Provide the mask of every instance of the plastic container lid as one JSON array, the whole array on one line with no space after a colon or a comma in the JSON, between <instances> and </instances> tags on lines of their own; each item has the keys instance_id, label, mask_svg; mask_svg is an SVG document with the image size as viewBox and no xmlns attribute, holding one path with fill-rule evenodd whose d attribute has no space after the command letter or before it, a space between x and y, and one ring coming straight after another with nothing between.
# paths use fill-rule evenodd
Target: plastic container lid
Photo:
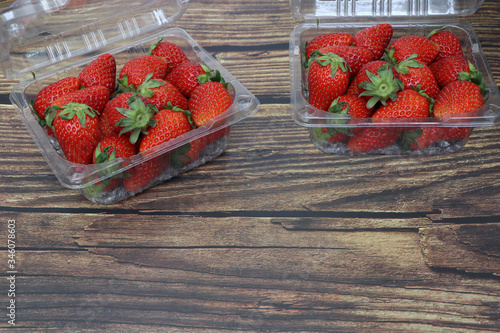
<instances>
[{"instance_id":1,"label":"plastic container lid","mask_svg":"<svg viewBox=\"0 0 500 333\"><path fill-rule=\"evenodd\" d=\"M17 78L23 80L34 73L38 76L52 74L69 64L74 64L84 60L94 51L105 52L109 49L116 49L136 42L148 34L152 34L179 19L185 11L189 0L152 0L148 1L128 0L18 0L10 7L0 12L0 59L5 77L9 79Z\"/></svg>"},{"instance_id":2,"label":"plastic container lid","mask_svg":"<svg viewBox=\"0 0 500 333\"><path fill-rule=\"evenodd\" d=\"M436 17L465 16L472 15L484 2L484 0L290 0L290 4L295 18L307 21L330 18L342 19L343 18L362 17L374 19L380 17L434 18Z\"/></svg>"}]
</instances>

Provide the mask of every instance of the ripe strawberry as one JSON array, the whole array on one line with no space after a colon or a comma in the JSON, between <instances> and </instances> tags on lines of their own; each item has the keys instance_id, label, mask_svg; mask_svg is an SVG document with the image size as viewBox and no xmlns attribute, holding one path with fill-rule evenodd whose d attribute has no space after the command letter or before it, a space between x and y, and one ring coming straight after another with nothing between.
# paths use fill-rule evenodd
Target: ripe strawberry
<instances>
[{"instance_id":1,"label":"ripe strawberry","mask_svg":"<svg viewBox=\"0 0 500 333\"><path fill-rule=\"evenodd\" d=\"M202 84L195 88L190 97L188 108L190 110L192 119L196 126L202 126L210 119L222 113L232 106L233 100L232 96L227 90L224 84L219 82L211 81Z\"/></svg>"},{"instance_id":2,"label":"ripe strawberry","mask_svg":"<svg viewBox=\"0 0 500 333\"><path fill-rule=\"evenodd\" d=\"M86 66L81 72L78 77L84 87L88 87L96 85L105 86L109 91L111 95L115 89L116 73L116 62L114 58L111 54L106 53L101 55Z\"/></svg>"},{"instance_id":3,"label":"ripe strawberry","mask_svg":"<svg viewBox=\"0 0 500 333\"><path fill-rule=\"evenodd\" d=\"M468 113L467 117L476 116L479 108L485 103L479 86L471 81L463 81L459 80L450 83L443 88L438 95L435 101L433 111L434 117L441 117L448 115Z\"/></svg>"},{"instance_id":4,"label":"ripe strawberry","mask_svg":"<svg viewBox=\"0 0 500 333\"><path fill-rule=\"evenodd\" d=\"M373 52L374 59L380 59L384 53L385 49L389 44L392 38L393 34L393 29L391 25L386 23L377 24L377 25L366 28L359 31L353 36L353 41L355 46L366 48Z\"/></svg>"},{"instance_id":5,"label":"ripe strawberry","mask_svg":"<svg viewBox=\"0 0 500 333\"><path fill-rule=\"evenodd\" d=\"M405 89L397 93L396 99L388 101L386 105L381 106L372 114L373 121L382 122L389 118L424 118L430 116L430 103L429 98L424 96L417 91L412 89Z\"/></svg>"},{"instance_id":6,"label":"ripe strawberry","mask_svg":"<svg viewBox=\"0 0 500 333\"><path fill-rule=\"evenodd\" d=\"M192 92L199 84L199 76L206 77L213 71L207 67L196 62L189 62L185 63L178 66L174 69L167 75L166 80L172 84L187 98L189 98ZM208 78L203 81L208 81Z\"/></svg>"},{"instance_id":7,"label":"ripe strawberry","mask_svg":"<svg viewBox=\"0 0 500 333\"><path fill-rule=\"evenodd\" d=\"M199 159L200 155L203 151L205 147L207 142L206 137L203 137L192 141L177 149L170 154L170 162L177 168L181 168Z\"/></svg>"},{"instance_id":8,"label":"ripe strawberry","mask_svg":"<svg viewBox=\"0 0 500 333\"><path fill-rule=\"evenodd\" d=\"M142 153L179 136L191 130L192 128L190 121L184 112L171 109L163 109L156 114L153 118L155 123L143 137L140 144L139 152ZM168 154L164 154L144 162L129 170L130 177L125 178L124 183L126 189L131 192L134 192L142 190L153 182L162 175L163 170L165 170L169 163L169 158Z\"/></svg>"},{"instance_id":9,"label":"ripe strawberry","mask_svg":"<svg viewBox=\"0 0 500 333\"><path fill-rule=\"evenodd\" d=\"M152 119L157 110L146 98L135 93L128 92L117 95L107 103L101 117L107 132L113 127L115 127L111 134L118 134L127 136L132 143L136 143L138 140L141 134L147 133L149 127L153 125L154 121Z\"/></svg>"},{"instance_id":10,"label":"ripe strawberry","mask_svg":"<svg viewBox=\"0 0 500 333\"><path fill-rule=\"evenodd\" d=\"M381 60L377 60L368 63L363 66L355 78L358 88L361 92L358 96L364 96L367 100L367 108L374 108L379 102L385 104L389 99L393 100L396 99L397 92L403 89L403 84L399 78L396 69L387 62Z\"/></svg>"},{"instance_id":11,"label":"ripe strawberry","mask_svg":"<svg viewBox=\"0 0 500 333\"><path fill-rule=\"evenodd\" d=\"M472 63L468 61L463 57L450 56L450 57L443 58L432 63L429 66L435 77L439 87L444 88L447 84L457 80L464 80L471 81L479 85L483 93L485 87L485 83L482 75Z\"/></svg>"},{"instance_id":12,"label":"ripe strawberry","mask_svg":"<svg viewBox=\"0 0 500 333\"><path fill-rule=\"evenodd\" d=\"M175 108L160 110L153 118L155 125L149 128L148 133L143 136L140 144L139 151L141 152L161 144L177 137L193 129L191 122L186 113L186 111L173 107Z\"/></svg>"},{"instance_id":13,"label":"ripe strawberry","mask_svg":"<svg viewBox=\"0 0 500 333\"><path fill-rule=\"evenodd\" d=\"M362 66L367 63L374 60L373 53L369 50L365 48L352 46L328 46L316 51L320 54L333 53L343 58L348 65L350 71L352 75L356 75L359 71Z\"/></svg>"},{"instance_id":14,"label":"ripe strawberry","mask_svg":"<svg viewBox=\"0 0 500 333\"><path fill-rule=\"evenodd\" d=\"M38 115L41 120L45 119L46 115L46 109L51 106L54 101L61 96L80 89L81 83L80 79L76 77L66 77L44 87L37 95L34 101L34 109ZM42 127L46 124L41 123Z\"/></svg>"},{"instance_id":15,"label":"ripe strawberry","mask_svg":"<svg viewBox=\"0 0 500 333\"><path fill-rule=\"evenodd\" d=\"M402 136L402 148L406 150L419 150L424 149L432 145L433 143L445 140L447 131L448 129L445 127L422 127L412 130L405 131Z\"/></svg>"},{"instance_id":16,"label":"ripe strawberry","mask_svg":"<svg viewBox=\"0 0 500 333\"><path fill-rule=\"evenodd\" d=\"M156 56L165 58L167 61L167 66L166 75L170 74L173 69L182 64L189 62L189 59L184 52L179 46L172 42L165 41L161 37L156 43L151 46L148 54Z\"/></svg>"},{"instance_id":17,"label":"ripe strawberry","mask_svg":"<svg viewBox=\"0 0 500 333\"><path fill-rule=\"evenodd\" d=\"M355 154L360 153L365 153L373 151L387 147L393 145L396 141L400 134L400 130L396 128L386 127L367 127L359 129L361 130L355 135L357 136L350 137L348 143L347 141L347 146L350 151Z\"/></svg>"},{"instance_id":18,"label":"ripe strawberry","mask_svg":"<svg viewBox=\"0 0 500 333\"><path fill-rule=\"evenodd\" d=\"M342 95L333 102L330 107L329 112L339 114L347 114L355 118L367 118L371 116L374 110L367 108L365 99L356 95ZM321 136L316 138L322 140L327 140L330 142L339 142L346 141L349 136L352 136L360 130L356 127L351 129L343 127L324 127L318 129L319 131L315 134ZM349 123L355 123L355 120L346 120L340 119L327 122L335 124L342 123L342 124Z\"/></svg>"},{"instance_id":19,"label":"ripe strawberry","mask_svg":"<svg viewBox=\"0 0 500 333\"><path fill-rule=\"evenodd\" d=\"M474 128L470 127L451 127L447 129L446 134L445 140L447 141L460 140L464 140L468 139L471 134Z\"/></svg>"},{"instance_id":20,"label":"ripe strawberry","mask_svg":"<svg viewBox=\"0 0 500 333\"><path fill-rule=\"evenodd\" d=\"M416 59L417 54L414 54L401 62L395 65L395 67L399 74L399 78L403 83L405 89L410 89L413 87L417 87L431 98L435 99L440 90L432 71L429 66L421 63Z\"/></svg>"},{"instance_id":21,"label":"ripe strawberry","mask_svg":"<svg viewBox=\"0 0 500 333\"><path fill-rule=\"evenodd\" d=\"M403 36L395 41L389 45L388 49L387 54L389 58L395 58L397 62L401 62L409 57L414 54L418 54L417 55L416 59L420 62L427 65L431 63L436 57L438 53L440 48L438 44L424 37L420 36Z\"/></svg>"},{"instance_id":22,"label":"ripe strawberry","mask_svg":"<svg viewBox=\"0 0 500 333\"><path fill-rule=\"evenodd\" d=\"M55 135L64 154L67 160L74 163L85 164L90 164L92 160L92 155L101 138L100 120L96 111L84 104L72 102L65 104L61 109L57 108L57 115L53 118L52 123Z\"/></svg>"},{"instance_id":23,"label":"ripe strawberry","mask_svg":"<svg viewBox=\"0 0 500 333\"><path fill-rule=\"evenodd\" d=\"M151 55L144 55L134 58L126 63L120 72L118 82L122 92L135 91L145 80L147 76L151 73L151 79L164 79L167 72L167 60L164 58Z\"/></svg>"},{"instance_id":24,"label":"ripe strawberry","mask_svg":"<svg viewBox=\"0 0 500 333\"><path fill-rule=\"evenodd\" d=\"M442 30L446 27L442 27L444 28L434 30L429 34L428 39L438 44L440 47L438 54L435 59L436 60L442 59L451 56L455 56L462 57L464 56L460 40L455 34L447 30Z\"/></svg>"},{"instance_id":25,"label":"ripe strawberry","mask_svg":"<svg viewBox=\"0 0 500 333\"><path fill-rule=\"evenodd\" d=\"M309 94L309 103L313 106L321 110L327 111L332 102L338 97L344 94L347 89L349 84L350 74L347 63L344 59L333 53L319 53L316 57L309 59L309 66L308 84Z\"/></svg>"},{"instance_id":26,"label":"ripe strawberry","mask_svg":"<svg viewBox=\"0 0 500 333\"><path fill-rule=\"evenodd\" d=\"M129 141L125 136L114 135L107 138L102 139L97 146L94 152L92 162L94 164L103 163L114 160L117 158L126 158L135 155L137 152L136 146ZM111 166L98 173L97 177L105 179L87 187L84 190L87 195L93 198L98 196L101 192L107 192L112 190L118 186L126 175L126 173L121 173L110 176L109 175L118 170L120 166Z\"/></svg>"},{"instance_id":27,"label":"ripe strawberry","mask_svg":"<svg viewBox=\"0 0 500 333\"><path fill-rule=\"evenodd\" d=\"M351 45L353 41L352 36L348 33L332 33L328 34L324 34L314 38L308 43L306 43L305 48L306 59L309 60L311 53L324 47L329 46L347 46Z\"/></svg>"},{"instance_id":28,"label":"ripe strawberry","mask_svg":"<svg viewBox=\"0 0 500 333\"><path fill-rule=\"evenodd\" d=\"M148 76L143 84L138 87L137 92L148 99L149 103L153 104L157 109L163 109L169 102L173 105L182 109L188 109L188 101L186 97L184 97L174 85L167 81L163 80L149 80L149 73Z\"/></svg>"}]
</instances>

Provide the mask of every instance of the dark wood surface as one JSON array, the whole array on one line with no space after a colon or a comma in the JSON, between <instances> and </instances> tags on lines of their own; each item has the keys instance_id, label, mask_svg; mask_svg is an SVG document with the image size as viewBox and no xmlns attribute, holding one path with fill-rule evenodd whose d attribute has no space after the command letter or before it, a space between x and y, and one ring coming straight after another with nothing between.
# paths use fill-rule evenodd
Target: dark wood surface
<instances>
[{"instance_id":1,"label":"dark wood surface","mask_svg":"<svg viewBox=\"0 0 500 333\"><path fill-rule=\"evenodd\" d=\"M7 99L15 81L0 79L0 198L1 234L0 331L55 332L490 332L500 331L500 133L497 127L477 129L466 146L456 154L426 157L379 156L349 157L323 154L312 145L307 130L296 125L290 115L290 88L288 46L291 30L301 22L294 19L287 0L267 1L193 0L176 26L182 27L259 99L262 105L257 114L234 126L228 148L219 158L122 202L105 206L91 203L78 192L61 187ZM500 4L495 0L489 0L471 17L461 18L472 23L496 81L500 83ZM16 220L16 326L8 325L7 220ZM13 1L0 1L3 9Z\"/></svg>"}]
</instances>

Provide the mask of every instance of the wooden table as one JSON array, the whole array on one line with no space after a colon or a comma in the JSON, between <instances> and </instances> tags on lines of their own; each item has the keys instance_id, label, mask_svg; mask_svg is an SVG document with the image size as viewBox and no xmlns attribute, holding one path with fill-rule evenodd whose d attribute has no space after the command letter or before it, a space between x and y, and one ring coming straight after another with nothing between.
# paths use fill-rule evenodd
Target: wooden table
<instances>
[{"instance_id":1,"label":"wooden table","mask_svg":"<svg viewBox=\"0 0 500 333\"><path fill-rule=\"evenodd\" d=\"M218 159L124 201L108 206L93 204L77 192L60 186L7 98L16 81L0 80L1 183L0 202L2 249L0 331L49 332L322 332L500 332L500 133L498 127L476 129L467 145L458 154L424 157L377 156L351 157L324 154L313 146L305 129L297 126L290 116L290 91L288 46L291 30L300 22L294 19L287 0L267 1L193 0L176 26L182 27L259 99L262 105L259 113L234 126L229 147ZM496 81L500 83L500 4L495 0L487 0L474 16L463 18L473 24ZM15 220L16 246L15 302L16 326L8 325L9 279L7 241L9 220ZM3 9L13 1L0 1Z\"/></svg>"}]
</instances>

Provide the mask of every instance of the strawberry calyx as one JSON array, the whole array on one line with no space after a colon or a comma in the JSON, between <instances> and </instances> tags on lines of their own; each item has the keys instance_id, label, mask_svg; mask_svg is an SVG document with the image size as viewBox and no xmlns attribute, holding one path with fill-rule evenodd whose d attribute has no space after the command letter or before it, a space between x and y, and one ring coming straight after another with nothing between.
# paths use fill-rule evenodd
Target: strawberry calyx
<instances>
[{"instance_id":1,"label":"strawberry calyx","mask_svg":"<svg viewBox=\"0 0 500 333\"><path fill-rule=\"evenodd\" d=\"M158 109L152 104L146 104L138 94L132 94L129 99L127 105L128 103L129 108L116 108L117 111L121 113L124 117L118 121L115 126L123 127L119 134L120 135L130 132L130 142L135 144L141 134L146 134L148 133L147 129L152 126L155 126L155 122L153 119L154 114L158 113Z\"/></svg>"},{"instance_id":2,"label":"strawberry calyx","mask_svg":"<svg viewBox=\"0 0 500 333\"><path fill-rule=\"evenodd\" d=\"M344 72L350 71L349 65L347 63L343 58L336 54L331 52L322 53L318 50L314 50L316 51L312 52L308 63L309 67L312 62L316 62L318 64L322 66L326 66L331 65L331 73L332 77L335 75L339 68Z\"/></svg>"},{"instance_id":3,"label":"strawberry calyx","mask_svg":"<svg viewBox=\"0 0 500 333\"><path fill-rule=\"evenodd\" d=\"M100 144L98 144L95 151L96 163L96 164L100 163L104 163L116 159L116 150L115 148L111 146L106 146L102 151Z\"/></svg>"},{"instance_id":4,"label":"strawberry calyx","mask_svg":"<svg viewBox=\"0 0 500 333\"><path fill-rule=\"evenodd\" d=\"M409 73L409 68L420 68L424 67L424 64L415 59L419 56L417 55L419 54L415 53L399 63L395 64L396 71L401 74L405 75ZM391 60L394 59L393 57Z\"/></svg>"},{"instance_id":5,"label":"strawberry calyx","mask_svg":"<svg viewBox=\"0 0 500 333\"><path fill-rule=\"evenodd\" d=\"M150 73L146 75L146 76L143 83L136 89L134 87L133 92L139 93L138 94L148 98L153 97L154 93L153 88L157 88L162 86L166 83L164 82L152 79L153 73Z\"/></svg>"},{"instance_id":6,"label":"strawberry calyx","mask_svg":"<svg viewBox=\"0 0 500 333\"><path fill-rule=\"evenodd\" d=\"M198 83L201 84L208 82L217 82L221 83L227 90L229 83L226 82L222 76L219 70L214 70L203 64L201 64L202 67L205 72L205 74L197 75Z\"/></svg>"},{"instance_id":7,"label":"strawberry calyx","mask_svg":"<svg viewBox=\"0 0 500 333\"><path fill-rule=\"evenodd\" d=\"M197 127L192 118L191 111L183 109L177 106L175 106L170 102L168 102L167 105L163 105L163 106L164 109L168 109L177 112L183 112L186 117L192 128L194 129Z\"/></svg>"},{"instance_id":8,"label":"strawberry calyx","mask_svg":"<svg viewBox=\"0 0 500 333\"><path fill-rule=\"evenodd\" d=\"M461 80L466 81L470 81L477 84L479 87L483 96L485 96L486 90L486 85L484 80L483 75L476 67L472 62L468 61L469 67L469 72L459 72L458 75L458 79Z\"/></svg>"},{"instance_id":9,"label":"strawberry calyx","mask_svg":"<svg viewBox=\"0 0 500 333\"><path fill-rule=\"evenodd\" d=\"M59 117L64 120L71 120L76 116L81 126L85 129L86 121L86 116L93 118L98 117L99 112L85 104L73 102L70 102L61 107L55 105L48 109L46 118L47 124L51 129L54 129L53 122L56 117Z\"/></svg>"},{"instance_id":10,"label":"strawberry calyx","mask_svg":"<svg viewBox=\"0 0 500 333\"><path fill-rule=\"evenodd\" d=\"M419 143L415 140L420 137L421 137L423 133L423 129L420 127L414 130L406 131L405 130L401 137L401 145L400 145L403 150L411 150L411 146L417 146L418 144Z\"/></svg>"},{"instance_id":11,"label":"strawberry calyx","mask_svg":"<svg viewBox=\"0 0 500 333\"><path fill-rule=\"evenodd\" d=\"M360 83L359 86L365 90L358 96L365 96L372 97L367 101L367 106L369 109L374 107L379 102L385 105L389 99L396 100L398 91L404 89L404 85L399 78L394 78L392 69L390 64L384 64L377 70L377 74L372 73L369 71L365 71L370 81Z\"/></svg>"},{"instance_id":12,"label":"strawberry calyx","mask_svg":"<svg viewBox=\"0 0 500 333\"><path fill-rule=\"evenodd\" d=\"M148 55L152 55L152 51L163 41L163 37L160 37L156 42L151 45L147 53Z\"/></svg>"},{"instance_id":13,"label":"strawberry calyx","mask_svg":"<svg viewBox=\"0 0 500 333\"><path fill-rule=\"evenodd\" d=\"M448 28L448 26L445 26L432 30L426 38L428 39L433 35Z\"/></svg>"}]
</instances>

